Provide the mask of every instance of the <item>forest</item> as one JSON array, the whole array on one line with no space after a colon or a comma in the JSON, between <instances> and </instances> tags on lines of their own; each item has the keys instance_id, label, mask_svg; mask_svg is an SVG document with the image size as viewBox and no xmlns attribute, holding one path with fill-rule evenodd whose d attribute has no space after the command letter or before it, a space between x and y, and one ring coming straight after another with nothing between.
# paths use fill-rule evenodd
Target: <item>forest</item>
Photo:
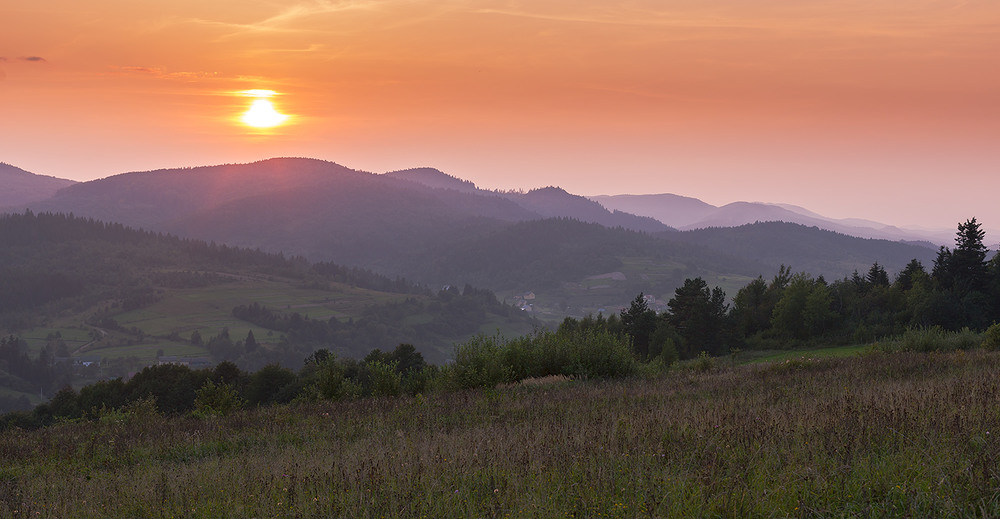
<instances>
[{"instance_id":1,"label":"forest","mask_svg":"<svg viewBox=\"0 0 1000 519\"><path fill-rule=\"evenodd\" d=\"M270 364L301 367L303 359L319 348L358 358L375 349L403 343L417 344L437 362L444 360L441 351L481 330L503 325L526 331L541 325L525 314L497 300L491 291L468 286L437 289L353 267L192 240L61 214L27 212L0 216L0 342L0 411L31 408L28 396L51 395L66 385L80 386L97 378L127 377L156 360L139 360L131 352L181 351L185 358L203 356L212 364L229 360L251 372ZM216 313L243 327L238 333L224 326L177 321L160 330L119 318L175 301L177 293L210 299L201 308L219 307ZM346 317L311 318L308 311L316 312L316 304L302 310L248 298L271 297L276 293L319 301L355 300ZM188 300L180 299L165 311L183 311ZM211 297L232 292L235 296L213 303ZM83 362L100 363L100 368L83 366ZM28 332L36 337L33 342L23 339Z\"/></svg>"},{"instance_id":2,"label":"forest","mask_svg":"<svg viewBox=\"0 0 1000 519\"><path fill-rule=\"evenodd\" d=\"M1000 308L992 303L1000 300L1000 255L989 258L982 228L974 218L959 225L954 248L941 247L930 269L914 258L891 280L884 265L875 262L866 272L831 281L783 266L773 278L756 277L730 298L720 287L710 287L701 277L687 278L667 303L668 311L655 313L642 292L620 313L564 319L557 328L511 337L476 333L487 312L512 318L521 314L484 289L446 287L427 300L427 288L356 269L175 238L67 216L26 214L5 217L0 226L12 246L42 239L66 248L59 235L70 232L76 237L117 235L117 239L100 242L81 240L81 247L121 247L124 241L142 241L143 249L124 248L115 256L134 268L147 262L176 262L178 253L206 269L158 274L158 284L192 286L222 282L211 273L211 261L255 266L270 272L293 273L311 281L337 279L411 294L400 300L367 307L358 319L318 319L252 301L232 308L233 317L277 334L277 344L265 349L251 330L246 336L232 337L228 329L207 338L195 331L188 341L207 350L216 368L195 369L172 363L150 366L133 376L102 380L75 390L67 364L54 361L66 351L46 347L35 357L15 334L0 341L0 368L13 389L62 388L48 403L31 409L23 400L5 396L4 409L21 410L5 416L5 425L40 426L67 419L89 418L152 398L161 413L215 412L235 406L424 393L429 391L494 386L536 377L617 378L637 373L667 371L679 362L737 354L742 351L791 349L888 341L911 334L937 336L946 332L999 334ZM141 307L157 297L157 290L142 284L146 272L111 274L119 265L106 266L108 279L100 277L101 265L87 265L86 254L73 254L81 274L64 267L65 284L46 284L38 301L8 297L2 315L28 318L42 304L95 296L83 287L93 284L118 296L121 307ZM474 337L457 345L449 364L431 365L412 343L449 332ZM47 261L6 262L7 269L19 269L19 275L3 277L10 288L31 280ZM363 359L335 354L343 344L362 345L368 353ZM118 324L105 316L96 322L110 330ZM387 353L381 352L387 343L399 345ZM57 253L48 264L61 262Z\"/></svg>"},{"instance_id":3,"label":"forest","mask_svg":"<svg viewBox=\"0 0 1000 519\"><path fill-rule=\"evenodd\" d=\"M86 386L78 391L67 385L48 404L4 415L0 427L40 427L62 420L94 419L129 406L150 405L163 414L228 414L243 406L408 395L472 388L487 388L550 376L589 379L621 378L638 373L665 373L681 362L737 354L743 350L766 350L908 340L902 349L949 349L947 332L958 332L958 348L1000 347L999 308L990 303L1000 297L1000 255L988 260L980 224L974 218L959 225L954 249L941 247L930 271L914 259L891 281L883 265L874 263L867 272L831 282L783 267L769 282L759 277L740 289L730 303L721 288L709 288L702 278L687 279L668 303L669 310L657 315L641 292L620 314L567 318L554 330L537 329L533 334L517 337L479 335L456 347L453 363L430 365L412 345L404 342L388 353L375 348L363 359L339 358L323 345L337 342L344 326L335 319L320 321L277 312L257 302L232 309L239 318L282 333L288 350L304 353L304 366L297 371L274 363L248 373L226 359L209 370L171 364L147 367L127 381L117 378ZM457 307L444 315L462 321L486 306L499 304L491 292L467 286L463 291L445 290L433 305ZM207 340L207 347L218 360L253 353L258 347L252 333L235 343L225 332ZM4 364L25 363L30 372L45 372L46 362L27 359L14 336L0 344ZM400 304L385 307L377 313L406 315L406 308L422 304L409 298ZM916 345L912 337L932 338Z\"/></svg>"}]
</instances>

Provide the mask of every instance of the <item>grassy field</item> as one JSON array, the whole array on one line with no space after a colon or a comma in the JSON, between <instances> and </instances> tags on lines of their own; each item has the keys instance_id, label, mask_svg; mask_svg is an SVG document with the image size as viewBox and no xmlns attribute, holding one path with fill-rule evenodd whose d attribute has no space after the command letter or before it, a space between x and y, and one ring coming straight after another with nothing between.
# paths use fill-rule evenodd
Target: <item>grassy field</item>
<instances>
[{"instance_id":1,"label":"grassy field","mask_svg":"<svg viewBox=\"0 0 1000 519\"><path fill-rule=\"evenodd\" d=\"M314 319L326 320L333 316L341 320L360 316L360 311L367 306L403 300L406 295L390 294L339 285L336 290L320 290L300 287L296 283L284 280L251 278L232 283L205 288L178 290L171 290L164 299L143 309L116 315L115 319L124 327L135 326L152 335L166 335L175 331L186 337L194 330L199 330L203 337L217 335L224 327L228 327L233 337L245 337L250 328L247 323L232 316L232 309L236 306L257 302L280 311L296 312ZM254 328L255 334L261 333L260 329Z\"/></svg>"},{"instance_id":2,"label":"grassy field","mask_svg":"<svg viewBox=\"0 0 1000 519\"><path fill-rule=\"evenodd\" d=\"M949 353L878 353L700 369L673 369L659 377L609 382L558 382L393 399L374 399L247 410L221 419L163 418L140 409L106 415L99 423L67 423L36 432L12 430L0 434L0 516L83 517L767 517L989 517L1000 514L1000 376L1000 354L976 351Z\"/></svg>"},{"instance_id":3,"label":"grassy field","mask_svg":"<svg viewBox=\"0 0 1000 519\"><path fill-rule=\"evenodd\" d=\"M768 363L809 361L834 357L847 357L861 355L873 349L870 345L851 345L847 346L824 347L808 349L743 351L736 356L737 363Z\"/></svg>"}]
</instances>

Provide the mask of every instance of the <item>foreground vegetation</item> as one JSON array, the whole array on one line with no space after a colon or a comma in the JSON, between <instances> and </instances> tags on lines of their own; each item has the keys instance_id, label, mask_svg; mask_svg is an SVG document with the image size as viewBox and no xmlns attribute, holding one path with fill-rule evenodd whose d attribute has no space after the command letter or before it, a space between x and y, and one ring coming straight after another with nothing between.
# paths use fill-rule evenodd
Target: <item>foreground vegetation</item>
<instances>
[{"instance_id":1,"label":"foreground vegetation","mask_svg":"<svg viewBox=\"0 0 1000 519\"><path fill-rule=\"evenodd\" d=\"M68 517L619 517L766 516L992 516L1000 513L1000 458L999 353L978 350L935 353L871 351L863 355L725 367L700 362L672 369L668 375L586 383L555 376L497 388L432 393L426 396L360 399L253 408L218 418L163 417L144 400L91 421L69 422L36 431L13 429L0 434L0 515Z\"/></svg>"}]
</instances>

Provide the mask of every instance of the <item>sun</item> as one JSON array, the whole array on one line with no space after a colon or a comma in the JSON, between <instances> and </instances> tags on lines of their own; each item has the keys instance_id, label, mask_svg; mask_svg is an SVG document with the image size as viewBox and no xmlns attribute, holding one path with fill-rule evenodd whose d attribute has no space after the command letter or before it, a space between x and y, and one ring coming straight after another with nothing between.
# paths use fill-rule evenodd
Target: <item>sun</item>
<instances>
[{"instance_id":1,"label":"sun","mask_svg":"<svg viewBox=\"0 0 1000 519\"><path fill-rule=\"evenodd\" d=\"M263 99L258 99L253 102L248 110L242 115L241 120L248 125L257 128L269 128L277 126L283 123L288 119L288 115L282 114L277 111L269 100Z\"/></svg>"},{"instance_id":2,"label":"sun","mask_svg":"<svg viewBox=\"0 0 1000 519\"><path fill-rule=\"evenodd\" d=\"M242 96L255 98L251 104L248 110L243 113L240 119L243 123L251 127L261 129L272 128L280 125L284 123L289 119L288 115L278 112L269 98L278 94L270 90L247 90L239 93Z\"/></svg>"}]
</instances>

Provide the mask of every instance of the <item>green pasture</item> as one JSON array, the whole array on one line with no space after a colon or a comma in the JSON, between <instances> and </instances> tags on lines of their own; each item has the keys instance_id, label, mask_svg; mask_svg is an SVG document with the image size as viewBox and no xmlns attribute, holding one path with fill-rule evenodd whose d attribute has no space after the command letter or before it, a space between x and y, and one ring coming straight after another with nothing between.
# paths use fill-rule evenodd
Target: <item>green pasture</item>
<instances>
[{"instance_id":1,"label":"green pasture","mask_svg":"<svg viewBox=\"0 0 1000 519\"><path fill-rule=\"evenodd\" d=\"M164 299L145 308L116 315L115 319L125 328L136 327L150 335L165 336L175 332L186 338L197 329L204 339L219 334L223 328L228 328L234 340L245 337L251 328L256 335L261 340L266 332L234 317L231 312L234 307L256 302L278 311L295 312L313 319L326 320L334 316L341 320L360 315L365 306L403 300L406 296L377 292L344 286L331 291L299 287L292 283L267 280L250 280L207 288L169 291Z\"/></svg>"},{"instance_id":2,"label":"green pasture","mask_svg":"<svg viewBox=\"0 0 1000 519\"><path fill-rule=\"evenodd\" d=\"M37 328L27 331L19 336L28 344L29 351L32 355L36 355L49 341L48 337L57 334L61 335L60 339L65 342L70 352L92 341L91 334L92 328L76 326L75 327L63 326L61 327L53 327Z\"/></svg>"},{"instance_id":3,"label":"green pasture","mask_svg":"<svg viewBox=\"0 0 1000 519\"><path fill-rule=\"evenodd\" d=\"M96 355L105 358L117 358L134 357L143 362L150 363L155 362L158 350L162 350L165 356L190 357L201 357L208 356L207 350L188 343L163 340L156 340L133 345L111 346L88 350L85 355Z\"/></svg>"},{"instance_id":4,"label":"green pasture","mask_svg":"<svg viewBox=\"0 0 1000 519\"><path fill-rule=\"evenodd\" d=\"M750 364L763 363L780 363L788 361L807 361L831 358L856 356L872 350L870 345L850 345L844 346L825 347L810 349L775 350L745 351L738 353L737 362Z\"/></svg>"}]
</instances>

